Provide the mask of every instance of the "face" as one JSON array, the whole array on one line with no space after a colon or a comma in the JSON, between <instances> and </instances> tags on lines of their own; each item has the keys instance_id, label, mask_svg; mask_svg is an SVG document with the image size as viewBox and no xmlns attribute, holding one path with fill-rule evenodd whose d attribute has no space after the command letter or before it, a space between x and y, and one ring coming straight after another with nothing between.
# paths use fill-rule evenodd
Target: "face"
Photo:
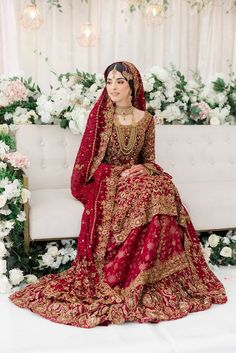
<instances>
[{"instance_id":1,"label":"face","mask_svg":"<svg viewBox=\"0 0 236 353\"><path fill-rule=\"evenodd\" d=\"M118 104L125 105L129 105L130 103L130 99L129 99L131 91L128 81L126 80L120 72L115 70L116 71L111 71L108 75L106 85L107 91L109 96L113 102Z\"/></svg>"}]
</instances>

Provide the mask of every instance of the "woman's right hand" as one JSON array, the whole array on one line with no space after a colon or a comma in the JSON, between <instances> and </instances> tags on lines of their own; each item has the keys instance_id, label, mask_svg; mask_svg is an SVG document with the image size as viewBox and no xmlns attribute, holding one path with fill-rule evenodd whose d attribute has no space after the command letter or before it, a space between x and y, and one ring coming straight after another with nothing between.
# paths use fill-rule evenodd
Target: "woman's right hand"
<instances>
[{"instance_id":1,"label":"woman's right hand","mask_svg":"<svg viewBox=\"0 0 236 353\"><path fill-rule=\"evenodd\" d=\"M130 168L129 169L125 169L120 175L122 176L120 177L131 177L149 175L147 169L141 164L137 164L139 165L134 165Z\"/></svg>"}]
</instances>

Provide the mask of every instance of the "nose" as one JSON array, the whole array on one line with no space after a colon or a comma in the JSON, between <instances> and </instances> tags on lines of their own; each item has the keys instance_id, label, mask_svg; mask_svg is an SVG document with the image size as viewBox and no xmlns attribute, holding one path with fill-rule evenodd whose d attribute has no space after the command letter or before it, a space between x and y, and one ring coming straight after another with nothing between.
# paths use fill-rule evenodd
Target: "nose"
<instances>
[{"instance_id":1,"label":"nose","mask_svg":"<svg viewBox=\"0 0 236 353\"><path fill-rule=\"evenodd\" d=\"M113 90L114 92L117 88L117 82L115 81L111 83L112 92Z\"/></svg>"}]
</instances>

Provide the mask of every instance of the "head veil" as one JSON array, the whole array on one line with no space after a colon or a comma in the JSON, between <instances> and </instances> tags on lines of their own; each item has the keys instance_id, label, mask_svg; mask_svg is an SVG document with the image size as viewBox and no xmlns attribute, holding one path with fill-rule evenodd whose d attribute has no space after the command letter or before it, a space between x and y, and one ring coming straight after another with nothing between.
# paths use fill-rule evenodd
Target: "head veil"
<instances>
[{"instance_id":1,"label":"head veil","mask_svg":"<svg viewBox=\"0 0 236 353\"><path fill-rule=\"evenodd\" d=\"M94 173L104 158L107 146L112 130L114 110L114 106L108 95L106 87L105 87L102 92L91 111L89 115L85 130L75 162L71 180L71 190L73 195L83 203L84 186L90 181ZM134 65L128 62L124 61L115 63L113 64L123 63L124 71L124 75L133 79L134 85L132 100L132 105L141 110L145 110L146 105L143 85L140 73ZM104 72L105 79L107 78L107 74L111 64ZM126 73L131 74L131 76L127 76Z\"/></svg>"}]
</instances>

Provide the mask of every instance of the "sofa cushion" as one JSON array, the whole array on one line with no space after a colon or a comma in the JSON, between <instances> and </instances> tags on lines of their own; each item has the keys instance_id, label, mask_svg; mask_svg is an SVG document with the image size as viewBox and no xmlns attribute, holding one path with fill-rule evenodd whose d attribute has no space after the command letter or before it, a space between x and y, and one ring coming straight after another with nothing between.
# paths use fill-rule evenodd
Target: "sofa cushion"
<instances>
[{"instance_id":1,"label":"sofa cushion","mask_svg":"<svg viewBox=\"0 0 236 353\"><path fill-rule=\"evenodd\" d=\"M235 228L236 222L236 181L232 182L219 182L179 183L175 183L181 196L181 198L189 213L192 219L193 224L197 230L211 230Z\"/></svg>"},{"instance_id":2,"label":"sofa cushion","mask_svg":"<svg viewBox=\"0 0 236 353\"><path fill-rule=\"evenodd\" d=\"M29 158L30 166L27 168L26 173L29 178L29 184L30 190L65 188L70 188L70 179L74 162L81 140L81 136L72 134L69 129L64 129L59 126L51 125L20 125L14 127L15 131L17 150Z\"/></svg>"},{"instance_id":3,"label":"sofa cushion","mask_svg":"<svg viewBox=\"0 0 236 353\"><path fill-rule=\"evenodd\" d=\"M31 191L30 208L30 235L32 240L36 239L39 240L49 239L53 238L58 239L77 237L80 231L80 227L83 210L83 205L72 196L70 189L43 189L39 190L35 190Z\"/></svg>"}]
</instances>

